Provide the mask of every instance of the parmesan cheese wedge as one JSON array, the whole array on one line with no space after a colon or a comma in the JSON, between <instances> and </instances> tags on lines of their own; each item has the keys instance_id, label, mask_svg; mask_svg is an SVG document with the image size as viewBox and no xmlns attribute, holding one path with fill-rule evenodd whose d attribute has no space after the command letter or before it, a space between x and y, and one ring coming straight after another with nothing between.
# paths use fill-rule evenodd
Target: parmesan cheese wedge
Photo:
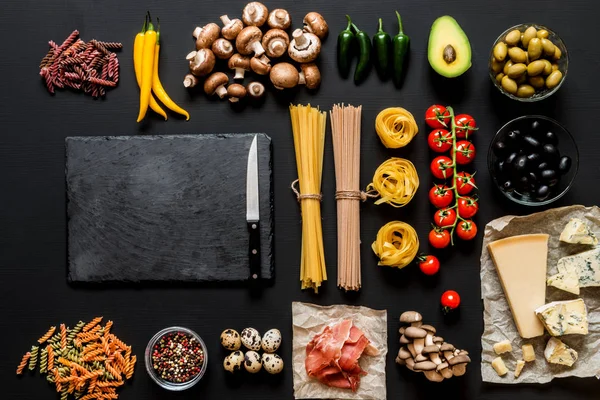
<instances>
[{"instance_id":1,"label":"parmesan cheese wedge","mask_svg":"<svg viewBox=\"0 0 600 400\"><path fill-rule=\"evenodd\" d=\"M544 331L544 326L536 316L535 310L545 304L548 239L548 234L531 234L510 237L489 243L487 246L494 263L518 331L522 338L531 338L543 335Z\"/></svg>"}]
</instances>

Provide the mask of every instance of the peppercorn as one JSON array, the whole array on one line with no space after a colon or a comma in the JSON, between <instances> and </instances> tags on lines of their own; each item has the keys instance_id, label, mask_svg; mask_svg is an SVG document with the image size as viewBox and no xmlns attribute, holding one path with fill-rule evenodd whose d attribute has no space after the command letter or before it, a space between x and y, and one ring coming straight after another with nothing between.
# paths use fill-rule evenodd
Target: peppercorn
<instances>
[{"instance_id":1,"label":"peppercorn","mask_svg":"<svg viewBox=\"0 0 600 400\"><path fill-rule=\"evenodd\" d=\"M161 379L174 383L184 383L191 380L200 373L205 357L202 347L195 337L185 332L168 333L161 337L153 347L152 357L153 367Z\"/></svg>"}]
</instances>

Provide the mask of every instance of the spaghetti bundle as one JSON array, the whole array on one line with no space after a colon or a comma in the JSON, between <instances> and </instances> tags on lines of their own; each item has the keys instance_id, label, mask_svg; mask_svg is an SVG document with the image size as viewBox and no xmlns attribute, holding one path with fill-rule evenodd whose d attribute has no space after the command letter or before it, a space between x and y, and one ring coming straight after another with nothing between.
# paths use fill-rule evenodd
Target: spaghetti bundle
<instances>
[{"instance_id":1,"label":"spaghetti bundle","mask_svg":"<svg viewBox=\"0 0 600 400\"><path fill-rule=\"evenodd\" d=\"M320 200L324 145L327 113L310 106L290 105L290 112L293 134L298 176L299 192L292 186L300 202L302 219L302 243L300 277L302 289L312 288L317 293L322 281L327 281L322 232Z\"/></svg>"},{"instance_id":2,"label":"spaghetti bundle","mask_svg":"<svg viewBox=\"0 0 600 400\"><path fill-rule=\"evenodd\" d=\"M334 105L330 113L331 119L336 181L338 253L338 287L348 290L359 290L361 286L360 238L360 207L361 193L359 188L360 182L360 154L361 116L362 106L354 107L355 106Z\"/></svg>"},{"instance_id":3,"label":"spaghetti bundle","mask_svg":"<svg viewBox=\"0 0 600 400\"><path fill-rule=\"evenodd\" d=\"M419 180L417 172L413 164L408 160L400 158L391 158L379 166L375 172L373 178L373 182L366 187L368 191L374 190L382 197L375 202L376 206L384 202L398 208L402 207L410 202L414 196L419 186Z\"/></svg>"},{"instance_id":4,"label":"spaghetti bundle","mask_svg":"<svg viewBox=\"0 0 600 400\"><path fill-rule=\"evenodd\" d=\"M398 148L406 146L418 132L418 126L412 114L406 109L399 107L390 107L381 111L376 118L375 125L376 131L383 144L388 148Z\"/></svg>"},{"instance_id":5,"label":"spaghetti bundle","mask_svg":"<svg viewBox=\"0 0 600 400\"><path fill-rule=\"evenodd\" d=\"M379 265L396 267L400 269L410 264L417 254L419 246L418 235L412 226L406 223L399 221L392 221L383 226L378 232L376 240L372 245L373 251L380 259Z\"/></svg>"}]
</instances>

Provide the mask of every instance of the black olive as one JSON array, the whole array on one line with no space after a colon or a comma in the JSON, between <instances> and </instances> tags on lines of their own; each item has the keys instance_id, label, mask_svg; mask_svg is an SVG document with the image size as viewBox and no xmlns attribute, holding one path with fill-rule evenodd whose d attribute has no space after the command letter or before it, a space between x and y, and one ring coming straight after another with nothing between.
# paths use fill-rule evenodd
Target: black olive
<instances>
[{"instance_id":1,"label":"black olive","mask_svg":"<svg viewBox=\"0 0 600 400\"><path fill-rule=\"evenodd\" d=\"M547 162L543 162L539 164L537 168L538 168L538 170L542 171L550 168L549 164Z\"/></svg>"},{"instance_id":2,"label":"black olive","mask_svg":"<svg viewBox=\"0 0 600 400\"><path fill-rule=\"evenodd\" d=\"M505 159L505 163L507 166L512 164L512 163L517 156L518 154L516 152L512 152L514 153L509 154L507 158Z\"/></svg>"},{"instance_id":3,"label":"black olive","mask_svg":"<svg viewBox=\"0 0 600 400\"><path fill-rule=\"evenodd\" d=\"M533 183L537 184L538 180L538 179L537 175L533 172L529 172L526 176L527 176L530 182Z\"/></svg>"},{"instance_id":4,"label":"black olive","mask_svg":"<svg viewBox=\"0 0 600 400\"><path fill-rule=\"evenodd\" d=\"M529 166L533 166L539 164L541 157L539 154L540 153L532 153L527 156L527 158Z\"/></svg>"},{"instance_id":5,"label":"black olive","mask_svg":"<svg viewBox=\"0 0 600 400\"><path fill-rule=\"evenodd\" d=\"M531 136L527 135L528 136L523 136L522 140L529 148L535 150L539 148L541 144L539 141Z\"/></svg>"},{"instance_id":6,"label":"black olive","mask_svg":"<svg viewBox=\"0 0 600 400\"><path fill-rule=\"evenodd\" d=\"M540 129L541 127L540 121L536 120L531 124L531 131L534 133Z\"/></svg>"},{"instance_id":7,"label":"black olive","mask_svg":"<svg viewBox=\"0 0 600 400\"><path fill-rule=\"evenodd\" d=\"M541 179L546 182L547 182L556 178L556 173L554 170L548 169L547 170L543 170L541 173Z\"/></svg>"},{"instance_id":8,"label":"black olive","mask_svg":"<svg viewBox=\"0 0 600 400\"><path fill-rule=\"evenodd\" d=\"M529 181L527 177L525 176L521 176L523 177L520 177L518 182L520 190L528 190L529 188Z\"/></svg>"},{"instance_id":9,"label":"black olive","mask_svg":"<svg viewBox=\"0 0 600 400\"><path fill-rule=\"evenodd\" d=\"M551 179L547 181L547 186L552 187L556 186L558 184L559 180L556 178L552 179Z\"/></svg>"},{"instance_id":10,"label":"black olive","mask_svg":"<svg viewBox=\"0 0 600 400\"><path fill-rule=\"evenodd\" d=\"M514 187L511 181L509 179L502 184L502 189L506 192L512 192L514 189Z\"/></svg>"},{"instance_id":11,"label":"black olive","mask_svg":"<svg viewBox=\"0 0 600 400\"><path fill-rule=\"evenodd\" d=\"M523 155L518 155L514 160L512 164L513 168L514 171L518 173L523 173L525 170L527 166L527 156Z\"/></svg>"},{"instance_id":12,"label":"black olive","mask_svg":"<svg viewBox=\"0 0 600 400\"><path fill-rule=\"evenodd\" d=\"M506 173L506 166L505 161L497 161L496 164L496 169L499 174L502 175Z\"/></svg>"},{"instance_id":13,"label":"black olive","mask_svg":"<svg viewBox=\"0 0 600 400\"><path fill-rule=\"evenodd\" d=\"M557 135L550 131L544 134L543 140L545 143L554 145L554 146L558 145L558 139Z\"/></svg>"},{"instance_id":14,"label":"black olive","mask_svg":"<svg viewBox=\"0 0 600 400\"><path fill-rule=\"evenodd\" d=\"M550 188L549 187L545 185L541 185L537 190L536 194L536 198L540 200L542 200L548 197L550 190Z\"/></svg>"},{"instance_id":15,"label":"black olive","mask_svg":"<svg viewBox=\"0 0 600 400\"><path fill-rule=\"evenodd\" d=\"M507 138L509 142L513 143L513 144L517 142L520 136L520 132L517 130L513 130L515 131L511 131L507 134Z\"/></svg>"},{"instance_id":16,"label":"black olive","mask_svg":"<svg viewBox=\"0 0 600 400\"><path fill-rule=\"evenodd\" d=\"M505 156L505 155L508 150L506 144L502 141L497 141L494 145L493 149L494 153L497 157L501 157Z\"/></svg>"},{"instance_id":17,"label":"black olive","mask_svg":"<svg viewBox=\"0 0 600 400\"><path fill-rule=\"evenodd\" d=\"M559 162L558 165L558 169L559 173L564 174L568 172L571 166L572 162L570 157L568 156L565 156L561 157Z\"/></svg>"},{"instance_id":18,"label":"black olive","mask_svg":"<svg viewBox=\"0 0 600 400\"><path fill-rule=\"evenodd\" d=\"M556 162L560 158L560 154L558 150L554 145L550 144L545 144L542 149L542 153L546 160L547 160L552 163Z\"/></svg>"}]
</instances>

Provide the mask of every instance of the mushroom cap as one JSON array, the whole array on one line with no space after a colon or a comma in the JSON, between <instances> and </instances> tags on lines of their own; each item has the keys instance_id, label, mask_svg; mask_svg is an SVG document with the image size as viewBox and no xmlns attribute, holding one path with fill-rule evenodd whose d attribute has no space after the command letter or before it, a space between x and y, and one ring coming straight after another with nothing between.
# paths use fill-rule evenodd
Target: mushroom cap
<instances>
[{"instance_id":1,"label":"mushroom cap","mask_svg":"<svg viewBox=\"0 0 600 400\"><path fill-rule=\"evenodd\" d=\"M262 37L262 31L258 27L254 26L247 26L237 35L236 40L236 47L239 53L243 55L247 55L251 54L253 50L252 45L253 42L260 41Z\"/></svg>"},{"instance_id":2,"label":"mushroom cap","mask_svg":"<svg viewBox=\"0 0 600 400\"><path fill-rule=\"evenodd\" d=\"M236 100L246 96L246 89L243 85L236 83L229 85L227 89L227 94L230 98L229 100L233 102L238 101Z\"/></svg>"},{"instance_id":3,"label":"mushroom cap","mask_svg":"<svg viewBox=\"0 0 600 400\"><path fill-rule=\"evenodd\" d=\"M431 345L429 346L425 346L422 351L423 354L435 353L439 353L440 351L440 350L437 345Z\"/></svg>"},{"instance_id":4,"label":"mushroom cap","mask_svg":"<svg viewBox=\"0 0 600 400\"><path fill-rule=\"evenodd\" d=\"M412 357L411 353L404 347L401 347L398 354L398 357L404 360Z\"/></svg>"},{"instance_id":5,"label":"mushroom cap","mask_svg":"<svg viewBox=\"0 0 600 400\"><path fill-rule=\"evenodd\" d=\"M267 22L270 28L287 29L291 26L291 19L290 15L288 11L284 9L274 9L269 13L268 17Z\"/></svg>"},{"instance_id":6,"label":"mushroom cap","mask_svg":"<svg viewBox=\"0 0 600 400\"><path fill-rule=\"evenodd\" d=\"M408 344L412 342L403 334L402 336L401 334L400 340L400 344Z\"/></svg>"},{"instance_id":7,"label":"mushroom cap","mask_svg":"<svg viewBox=\"0 0 600 400\"><path fill-rule=\"evenodd\" d=\"M220 59L226 59L230 58L233 54L234 50L232 43L228 40L223 38L219 38L215 41L214 41L211 48L215 56Z\"/></svg>"},{"instance_id":8,"label":"mushroom cap","mask_svg":"<svg viewBox=\"0 0 600 400\"><path fill-rule=\"evenodd\" d=\"M447 361L450 366L454 366L459 364L463 364L470 363L471 361L471 359L466 355L458 355L454 357Z\"/></svg>"},{"instance_id":9,"label":"mushroom cap","mask_svg":"<svg viewBox=\"0 0 600 400\"><path fill-rule=\"evenodd\" d=\"M432 341L435 343L440 343L440 344L444 342L444 338L439 336L433 336Z\"/></svg>"},{"instance_id":10,"label":"mushroom cap","mask_svg":"<svg viewBox=\"0 0 600 400\"><path fill-rule=\"evenodd\" d=\"M301 69L303 73L306 87L309 89L315 89L320 86L321 80L321 75L318 67L313 63L308 63L304 64L301 64Z\"/></svg>"},{"instance_id":11,"label":"mushroom cap","mask_svg":"<svg viewBox=\"0 0 600 400\"><path fill-rule=\"evenodd\" d=\"M204 48L197 51L189 53L186 58L189 60L189 68L191 73L197 76L204 76L210 73L213 69L216 61L213 53L210 49Z\"/></svg>"},{"instance_id":12,"label":"mushroom cap","mask_svg":"<svg viewBox=\"0 0 600 400\"><path fill-rule=\"evenodd\" d=\"M242 21L239 19L234 19L230 20L227 15L220 16L220 18L224 25L221 31L222 36L226 39L231 40L235 39L244 26Z\"/></svg>"},{"instance_id":13,"label":"mushroom cap","mask_svg":"<svg viewBox=\"0 0 600 400\"><path fill-rule=\"evenodd\" d=\"M220 27L214 23L209 23L200 29L196 39L196 49L198 50L204 48L210 48L215 40L219 38L221 31Z\"/></svg>"},{"instance_id":14,"label":"mushroom cap","mask_svg":"<svg viewBox=\"0 0 600 400\"><path fill-rule=\"evenodd\" d=\"M329 30L328 25L322 15L316 12L310 12L304 17L303 22L304 26L304 30L313 34L314 34L321 39L325 38L327 35Z\"/></svg>"},{"instance_id":15,"label":"mushroom cap","mask_svg":"<svg viewBox=\"0 0 600 400\"><path fill-rule=\"evenodd\" d=\"M424 374L427 379L432 382L442 382L444 379L444 377L438 372L434 370L430 371L424 371Z\"/></svg>"},{"instance_id":16,"label":"mushroom cap","mask_svg":"<svg viewBox=\"0 0 600 400\"><path fill-rule=\"evenodd\" d=\"M436 330L433 326L424 324L420 326L420 328L428 331L433 334L437 333L436 332Z\"/></svg>"},{"instance_id":17,"label":"mushroom cap","mask_svg":"<svg viewBox=\"0 0 600 400\"><path fill-rule=\"evenodd\" d=\"M292 34L293 38L288 48L288 55L295 61L301 63L306 63L314 61L319 55L321 48L321 44L320 40L316 35L297 29ZM303 44L298 43L299 40L305 40ZM304 39L299 38L304 37Z\"/></svg>"},{"instance_id":18,"label":"mushroom cap","mask_svg":"<svg viewBox=\"0 0 600 400\"><path fill-rule=\"evenodd\" d=\"M422 315L419 313L415 311L407 311L403 313L402 313L400 317L400 322L407 323L422 321Z\"/></svg>"},{"instance_id":19,"label":"mushroom cap","mask_svg":"<svg viewBox=\"0 0 600 400\"><path fill-rule=\"evenodd\" d=\"M263 84L259 82L252 82L247 85L247 93L250 97L255 98L259 98L263 96L265 92L265 88Z\"/></svg>"},{"instance_id":20,"label":"mushroom cap","mask_svg":"<svg viewBox=\"0 0 600 400\"><path fill-rule=\"evenodd\" d=\"M199 79L194 75L190 73L184 77L184 82L183 80L184 87L189 88L196 86L199 82Z\"/></svg>"},{"instance_id":21,"label":"mushroom cap","mask_svg":"<svg viewBox=\"0 0 600 400\"><path fill-rule=\"evenodd\" d=\"M395 360L396 363L400 365L405 365L406 363L405 359L401 359L398 355Z\"/></svg>"},{"instance_id":22,"label":"mushroom cap","mask_svg":"<svg viewBox=\"0 0 600 400\"><path fill-rule=\"evenodd\" d=\"M260 57L252 57L250 60L250 66L252 70L253 71L257 74L261 75L265 75L268 74L271 68L270 61L265 55L264 55L259 58Z\"/></svg>"},{"instance_id":23,"label":"mushroom cap","mask_svg":"<svg viewBox=\"0 0 600 400\"><path fill-rule=\"evenodd\" d=\"M249 26L255 26L259 27L263 25L266 21L268 16L268 11L267 7L263 4L259 2L249 2L244 8L242 14L242 19L245 24Z\"/></svg>"},{"instance_id":24,"label":"mushroom cap","mask_svg":"<svg viewBox=\"0 0 600 400\"><path fill-rule=\"evenodd\" d=\"M413 359L411 358L409 358L405 360L405 361L407 368L413 371L414 371L414 367L415 363Z\"/></svg>"},{"instance_id":25,"label":"mushroom cap","mask_svg":"<svg viewBox=\"0 0 600 400\"><path fill-rule=\"evenodd\" d=\"M447 362L443 362L437 366L436 371L438 371L438 372L449 367L449 364Z\"/></svg>"},{"instance_id":26,"label":"mushroom cap","mask_svg":"<svg viewBox=\"0 0 600 400\"><path fill-rule=\"evenodd\" d=\"M239 68L247 70L251 69L250 68L250 58L248 57L243 56L237 53L236 53L229 59L228 64L228 68L231 69Z\"/></svg>"},{"instance_id":27,"label":"mushroom cap","mask_svg":"<svg viewBox=\"0 0 600 400\"><path fill-rule=\"evenodd\" d=\"M459 350L457 354L458 355L467 355L469 354L468 351L464 350Z\"/></svg>"},{"instance_id":28,"label":"mushroom cap","mask_svg":"<svg viewBox=\"0 0 600 400\"><path fill-rule=\"evenodd\" d=\"M422 354L418 354L414 359L416 363L424 362L429 360L429 358Z\"/></svg>"},{"instance_id":29,"label":"mushroom cap","mask_svg":"<svg viewBox=\"0 0 600 400\"><path fill-rule=\"evenodd\" d=\"M427 331L417 327L413 327L411 326L406 329L404 334L407 338L416 339L423 338L427 335Z\"/></svg>"},{"instance_id":30,"label":"mushroom cap","mask_svg":"<svg viewBox=\"0 0 600 400\"><path fill-rule=\"evenodd\" d=\"M270 79L274 86L278 88L290 88L294 87L298 84L299 78L299 73L293 65L289 63L283 62L275 65L271 68L270 75Z\"/></svg>"},{"instance_id":31,"label":"mushroom cap","mask_svg":"<svg viewBox=\"0 0 600 400\"><path fill-rule=\"evenodd\" d=\"M416 362L413 368L414 368L415 371L430 371L435 370L437 366L434 362L430 361L424 361L420 362Z\"/></svg>"},{"instance_id":32,"label":"mushroom cap","mask_svg":"<svg viewBox=\"0 0 600 400\"><path fill-rule=\"evenodd\" d=\"M399 329L399 333L402 335L404 334L406 327L400 327Z\"/></svg>"},{"instance_id":33,"label":"mushroom cap","mask_svg":"<svg viewBox=\"0 0 600 400\"><path fill-rule=\"evenodd\" d=\"M440 348L440 351L450 351L450 352L454 351L455 347L452 344L448 343L443 343Z\"/></svg>"},{"instance_id":34,"label":"mushroom cap","mask_svg":"<svg viewBox=\"0 0 600 400\"><path fill-rule=\"evenodd\" d=\"M284 30L274 28L267 31L264 35L262 39L262 45L266 52L267 56L274 58L281 57L287 50L290 42L288 34Z\"/></svg>"},{"instance_id":35,"label":"mushroom cap","mask_svg":"<svg viewBox=\"0 0 600 400\"><path fill-rule=\"evenodd\" d=\"M229 79L227 75L221 72L215 72L207 78L204 84L204 91L210 95L214 94L217 88L228 83Z\"/></svg>"}]
</instances>

